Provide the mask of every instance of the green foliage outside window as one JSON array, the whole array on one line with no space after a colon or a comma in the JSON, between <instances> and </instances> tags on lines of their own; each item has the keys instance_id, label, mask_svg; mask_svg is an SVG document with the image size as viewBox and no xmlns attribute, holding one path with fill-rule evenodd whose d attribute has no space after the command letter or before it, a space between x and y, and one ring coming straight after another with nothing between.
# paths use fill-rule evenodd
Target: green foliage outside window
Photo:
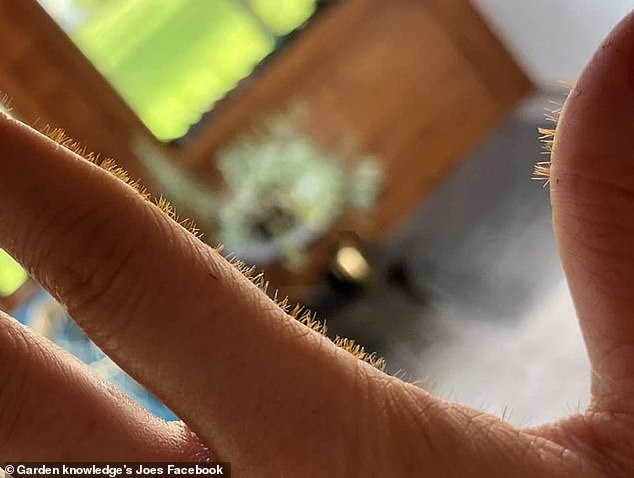
<instances>
[{"instance_id":1,"label":"green foliage outside window","mask_svg":"<svg viewBox=\"0 0 634 478\"><path fill-rule=\"evenodd\" d=\"M8 296L17 290L26 280L27 276L24 270L7 254L4 251L0 250L0 296Z\"/></svg>"},{"instance_id":2,"label":"green foliage outside window","mask_svg":"<svg viewBox=\"0 0 634 478\"><path fill-rule=\"evenodd\" d=\"M208 111L275 49L278 39L304 24L316 10L316 0L172 0L161 2L154 0L71 0L63 11L53 0L40 0L83 52L110 82L157 137L165 141L180 138Z\"/></svg>"}]
</instances>

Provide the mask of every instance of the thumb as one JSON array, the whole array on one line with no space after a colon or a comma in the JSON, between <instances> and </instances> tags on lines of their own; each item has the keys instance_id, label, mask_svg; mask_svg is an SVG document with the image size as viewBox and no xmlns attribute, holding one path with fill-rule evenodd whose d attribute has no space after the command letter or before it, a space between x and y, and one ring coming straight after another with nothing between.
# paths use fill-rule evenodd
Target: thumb
<instances>
[{"instance_id":1,"label":"thumb","mask_svg":"<svg viewBox=\"0 0 634 478\"><path fill-rule=\"evenodd\" d=\"M594 406L604 411L634 413L634 207L634 14L629 14L600 47L573 90L564 108L554 143L550 178L554 226L564 266L575 302L593 368L593 388Z\"/></svg>"}]
</instances>

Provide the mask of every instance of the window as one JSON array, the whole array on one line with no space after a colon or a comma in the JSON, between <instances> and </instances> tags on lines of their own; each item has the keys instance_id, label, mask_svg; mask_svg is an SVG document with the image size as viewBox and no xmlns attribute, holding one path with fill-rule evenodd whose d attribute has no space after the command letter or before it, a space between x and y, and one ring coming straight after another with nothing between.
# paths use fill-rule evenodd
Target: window
<instances>
[{"instance_id":1,"label":"window","mask_svg":"<svg viewBox=\"0 0 634 478\"><path fill-rule=\"evenodd\" d=\"M108 80L157 138L167 142L183 137L206 113L282 43L287 36L307 22L316 11L319 0L173 0L162 2L151 0L38 0L41 4L65 31L85 55Z\"/></svg>"},{"instance_id":2,"label":"window","mask_svg":"<svg viewBox=\"0 0 634 478\"><path fill-rule=\"evenodd\" d=\"M26 281L27 277L25 271L10 257L4 251L0 250L0 297L5 297L10 295L14 292Z\"/></svg>"}]
</instances>

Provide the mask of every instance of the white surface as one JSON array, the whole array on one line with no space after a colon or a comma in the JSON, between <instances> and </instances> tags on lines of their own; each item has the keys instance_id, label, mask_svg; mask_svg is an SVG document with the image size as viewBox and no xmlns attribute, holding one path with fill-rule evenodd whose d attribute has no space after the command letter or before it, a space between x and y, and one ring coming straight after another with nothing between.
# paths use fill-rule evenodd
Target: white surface
<instances>
[{"instance_id":1,"label":"white surface","mask_svg":"<svg viewBox=\"0 0 634 478\"><path fill-rule=\"evenodd\" d=\"M434 393L444 398L506 418L517 426L534 426L554 421L584 410L590 399L590 368L574 309L566 284L563 279L551 288L519 322L513 321L506 326L500 323L475 320L472 316L446 310L434 320L442 324L443 333L423 354L412 361L420 364L413 375L419 377L430 377Z\"/></svg>"},{"instance_id":2,"label":"white surface","mask_svg":"<svg viewBox=\"0 0 634 478\"><path fill-rule=\"evenodd\" d=\"M634 9L634 0L472 0L492 27L505 42L529 74L546 88L550 89L561 80L575 80L602 39L630 10Z\"/></svg>"},{"instance_id":3,"label":"white surface","mask_svg":"<svg viewBox=\"0 0 634 478\"><path fill-rule=\"evenodd\" d=\"M406 265L411 287L421 302L417 311L397 308L395 302L385 297L374 321L381 323L378 313L391 314L383 322L393 345L385 354L389 366L403 370L407 380L428 379L433 383L431 390L441 396L498 415L505 413L512 423L522 426L543 424L584 409L589 402L590 388L589 365L575 312L564 277L552 229L551 212L548 190L530 179L533 166L541 156L536 131L542 120L531 122L523 114L507 123L455 170L453 175L423 203L389 248ZM537 98L526 108L536 111L545 109L544 98ZM369 308L358 313L360 317L372 316Z\"/></svg>"}]
</instances>

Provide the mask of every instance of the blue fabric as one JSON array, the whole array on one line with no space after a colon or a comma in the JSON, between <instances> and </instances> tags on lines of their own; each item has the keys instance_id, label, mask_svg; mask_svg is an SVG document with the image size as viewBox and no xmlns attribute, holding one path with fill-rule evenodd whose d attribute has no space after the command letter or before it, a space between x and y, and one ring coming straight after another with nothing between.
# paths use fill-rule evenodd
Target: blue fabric
<instances>
[{"instance_id":1,"label":"blue fabric","mask_svg":"<svg viewBox=\"0 0 634 478\"><path fill-rule=\"evenodd\" d=\"M99 375L104 377L150 412L157 416L169 421L178 420L177 416L161 402L108 358L60 308L54 306L54 300L46 291L40 290L11 314L20 322L26 326L33 327L38 321L47 320L49 332L47 335L50 340L77 357L96 371Z\"/></svg>"}]
</instances>

